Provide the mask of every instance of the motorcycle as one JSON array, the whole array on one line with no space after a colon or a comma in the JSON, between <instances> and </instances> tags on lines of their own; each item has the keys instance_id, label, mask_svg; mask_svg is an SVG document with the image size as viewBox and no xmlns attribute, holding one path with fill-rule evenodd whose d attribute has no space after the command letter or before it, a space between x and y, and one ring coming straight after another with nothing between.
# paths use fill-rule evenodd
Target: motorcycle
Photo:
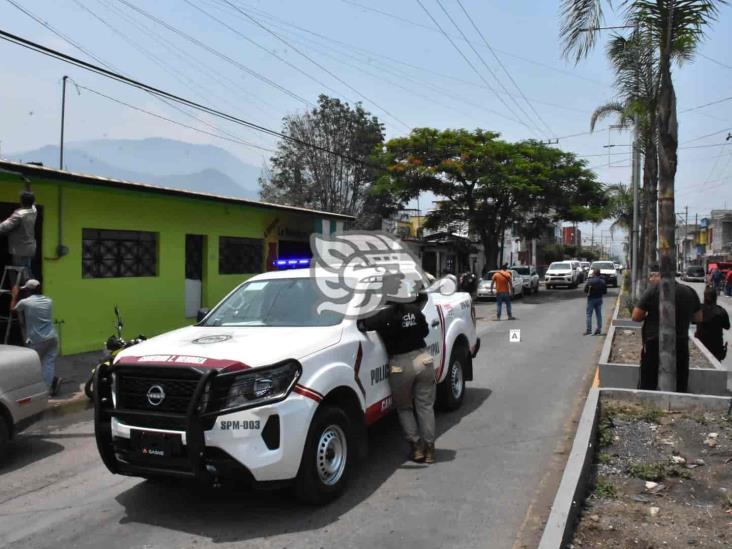
<instances>
[{"instance_id":1,"label":"motorcycle","mask_svg":"<svg viewBox=\"0 0 732 549\"><path fill-rule=\"evenodd\" d=\"M111 336L106 340L104 349L107 354L99 364L95 365L91 372L90 376L84 387L84 392L89 399L93 399L94 391L94 380L96 371L99 366L104 364L111 365L118 353L147 339L144 335L138 335L135 339L126 340L122 337L122 333L124 325L120 315L118 307L115 305L114 310L116 321L116 334Z\"/></svg>"}]
</instances>

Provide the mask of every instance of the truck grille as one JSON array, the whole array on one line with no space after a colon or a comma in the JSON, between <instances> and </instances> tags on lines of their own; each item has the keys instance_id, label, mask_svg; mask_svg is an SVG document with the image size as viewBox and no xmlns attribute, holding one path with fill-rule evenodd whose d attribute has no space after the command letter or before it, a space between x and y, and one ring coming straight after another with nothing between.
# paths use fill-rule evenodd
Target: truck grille
<instances>
[{"instance_id":1,"label":"truck grille","mask_svg":"<svg viewBox=\"0 0 732 549\"><path fill-rule=\"evenodd\" d=\"M165 428L178 428L185 425L185 416L200 378L199 372L186 368L144 366L146 367L124 366L116 370L116 409L123 415L125 411L138 412L131 423L128 417L126 423L142 427ZM158 398L149 398L149 394L155 393ZM149 414L139 414L139 412L149 412Z\"/></svg>"}]
</instances>

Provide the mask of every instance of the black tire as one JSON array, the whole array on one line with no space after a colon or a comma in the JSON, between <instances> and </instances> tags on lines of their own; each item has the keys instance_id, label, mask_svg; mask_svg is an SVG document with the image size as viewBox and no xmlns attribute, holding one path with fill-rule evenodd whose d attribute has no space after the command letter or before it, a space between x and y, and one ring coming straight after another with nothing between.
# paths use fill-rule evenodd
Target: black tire
<instances>
[{"instance_id":1,"label":"black tire","mask_svg":"<svg viewBox=\"0 0 732 549\"><path fill-rule=\"evenodd\" d=\"M4 461L7 454L10 438L10 428L5 418L0 412L0 466Z\"/></svg>"},{"instance_id":2,"label":"black tire","mask_svg":"<svg viewBox=\"0 0 732 549\"><path fill-rule=\"evenodd\" d=\"M84 389L85 395L91 400L93 400L94 384L94 376L93 376L89 378L89 379L85 384Z\"/></svg>"},{"instance_id":3,"label":"black tire","mask_svg":"<svg viewBox=\"0 0 732 549\"><path fill-rule=\"evenodd\" d=\"M462 405L465 393L465 369L470 359L468 350L463 344L454 348L451 354L447 372L445 380L438 385L437 390L437 403L440 409L451 411L459 409Z\"/></svg>"},{"instance_id":4,"label":"black tire","mask_svg":"<svg viewBox=\"0 0 732 549\"><path fill-rule=\"evenodd\" d=\"M321 505L333 500L342 494L346 487L357 456L357 443L355 439L355 430L351 420L343 409L327 405L322 405L316 412L309 429L298 474L295 480L294 491L296 498L303 503L314 505ZM324 468L319 470L328 459L329 452L340 452L332 445L340 446L341 457L346 462L340 467L335 468L341 471L332 473L332 483L327 481L328 471ZM345 453L341 450L345 442Z\"/></svg>"}]
</instances>

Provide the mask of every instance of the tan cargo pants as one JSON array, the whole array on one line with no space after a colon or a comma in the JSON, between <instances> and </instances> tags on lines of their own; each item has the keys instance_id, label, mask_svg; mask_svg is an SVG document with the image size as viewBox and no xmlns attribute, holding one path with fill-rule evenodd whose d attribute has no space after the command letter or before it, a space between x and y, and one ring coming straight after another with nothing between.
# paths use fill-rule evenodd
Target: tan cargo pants
<instances>
[{"instance_id":1,"label":"tan cargo pants","mask_svg":"<svg viewBox=\"0 0 732 549\"><path fill-rule=\"evenodd\" d=\"M412 352L391 356L389 366L389 380L393 401L398 413L399 420L408 441L415 442L421 439L428 443L434 443L435 437L435 424L434 407L436 388L434 365L432 356L423 349L419 349Z\"/></svg>"}]
</instances>

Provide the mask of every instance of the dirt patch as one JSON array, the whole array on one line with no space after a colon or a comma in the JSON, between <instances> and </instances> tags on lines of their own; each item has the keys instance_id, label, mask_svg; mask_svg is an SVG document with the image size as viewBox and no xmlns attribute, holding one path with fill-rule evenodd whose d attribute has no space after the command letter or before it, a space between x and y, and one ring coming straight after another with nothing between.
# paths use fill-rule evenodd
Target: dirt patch
<instances>
[{"instance_id":1,"label":"dirt patch","mask_svg":"<svg viewBox=\"0 0 732 549\"><path fill-rule=\"evenodd\" d=\"M594 487L584 506L571 547L658 549L664 547L732 547L732 419L726 415L708 413L696 416L668 412L606 400L601 405L597 450L593 465Z\"/></svg>"},{"instance_id":2,"label":"dirt patch","mask_svg":"<svg viewBox=\"0 0 732 549\"><path fill-rule=\"evenodd\" d=\"M640 357L642 344L641 331L637 329L632 329L616 328L610 355L609 358L609 363L626 364L640 364ZM689 339L690 368L701 368L709 369L714 368L694 343Z\"/></svg>"}]
</instances>

